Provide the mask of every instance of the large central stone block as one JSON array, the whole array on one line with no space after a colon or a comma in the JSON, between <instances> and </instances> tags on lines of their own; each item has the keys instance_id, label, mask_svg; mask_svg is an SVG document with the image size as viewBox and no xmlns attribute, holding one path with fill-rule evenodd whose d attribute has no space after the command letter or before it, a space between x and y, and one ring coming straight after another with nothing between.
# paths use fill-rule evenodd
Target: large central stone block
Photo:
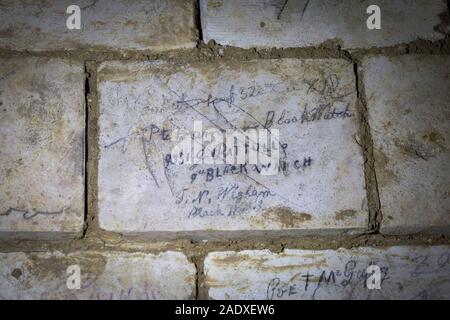
<instances>
[{"instance_id":1,"label":"large central stone block","mask_svg":"<svg viewBox=\"0 0 450 320\"><path fill-rule=\"evenodd\" d=\"M363 168L363 158L357 142L358 121L354 75L352 64L341 59L313 60L282 59L238 62L191 63L183 66L164 62L105 62L98 69L100 147L98 189L100 227L104 229L123 232L175 231L323 229L331 230L362 229L367 226L367 208ZM237 161L230 163L211 164L206 157L235 151L227 138L223 149L221 139L211 142L210 129L229 134L237 131L248 136L236 141L248 146L246 156L253 150L263 151L264 143L251 135L253 129L269 135L274 159L277 153L280 158L268 167L266 162ZM180 145L180 132L193 133L195 127L203 132L194 136L191 150L195 157L187 160L188 152L176 159L180 152L174 152ZM204 146L204 155L197 159Z\"/></svg>"}]
</instances>

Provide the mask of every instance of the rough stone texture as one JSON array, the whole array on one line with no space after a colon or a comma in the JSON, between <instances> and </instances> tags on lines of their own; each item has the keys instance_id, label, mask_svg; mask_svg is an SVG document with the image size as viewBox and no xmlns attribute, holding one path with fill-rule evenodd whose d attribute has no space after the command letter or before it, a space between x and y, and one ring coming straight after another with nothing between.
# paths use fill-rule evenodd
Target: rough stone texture
<instances>
[{"instance_id":1,"label":"rough stone texture","mask_svg":"<svg viewBox=\"0 0 450 320\"><path fill-rule=\"evenodd\" d=\"M375 2L381 9L381 30L369 30L366 25L366 21L369 16L366 12L367 7L375 3L365 0L292 0L288 1L282 0L265 1L253 0L201 0L201 11L202 33L205 41L214 40L220 44L247 48L256 47L303 47L319 45L327 41L338 41L343 48L359 48L382 47L409 42L418 39L435 40L444 38L444 33L449 31L448 24L448 8L445 0L430 1L426 0L380 0Z\"/></svg>"},{"instance_id":2,"label":"rough stone texture","mask_svg":"<svg viewBox=\"0 0 450 320\"><path fill-rule=\"evenodd\" d=\"M193 297L195 288L195 268L181 252L166 252L156 255L140 253L100 252L78 252L67 254L54 252L52 253L0 253L0 299L111 299L115 300L142 299L188 299ZM79 265L81 273L81 284L80 289L69 289L67 283L71 283L73 272L67 270L70 265Z\"/></svg>"},{"instance_id":3,"label":"rough stone texture","mask_svg":"<svg viewBox=\"0 0 450 320\"><path fill-rule=\"evenodd\" d=\"M205 266L206 285L209 289L209 297L213 299L450 299L450 250L448 246L418 247L407 247L403 246L384 249L363 248L316 251L302 250L286 250L278 255L269 251L213 252L206 257ZM381 290L369 290L366 285L367 275L366 268L372 264L379 265L381 273Z\"/></svg>"},{"instance_id":4,"label":"rough stone texture","mask_svg":"<svg viewBox=\"0 0 450 320\"><path fill-rule=\"evenodd\" d=\"M418 230L429 230L432 226L448 230L450 226L450 105L450 81L449 77L450 59L445 56L405 56L396 58L375 57L366 59L363 65L365 86L369 115L369 121L374 142L376 171L383 215L382 231L400 233Z\"/></svg>"},{"instance_id":5,"label":"rough stone texture","mask_svg":"<svg viewBox=\"0 0 450 320\"><path fill-rule=\"evenodd\" d=\"M199 63L182 66L161 62L124 63L120 62L106 62L101 65L98 71L100 148L98 190L100 227L107 230L125 232L168 231L319 229L333 230L357 228L361 230L367 226L367 205L364 185L363 160L356 139L358 120L355 108L356 94L352 64L342 60L310 60L285 59L263 61ZM261 175L254 165L232 167L224 164L177 165L164 161L176 143L168 138L175 135L172 129L179 128L192 132L195 121L202 121L203 129L261 128L280 129L280 163L287 163L286 170L277 171L275 175ZM272 111L274 115L272 126L267 121Z\"/></svg>"},{"instance_id":6,"label":"rough stone texture","mask_svg":"<svg viewBox=\"0 0 450 320\"><path fill-rule=\"evenodd\" d=\"M63 60L43 58L0 59L0 235L19 236L23 235L35 238L40 235L49 237L72 236L82 232L84 216L84 131L85 127L84 92L84 70L82 64Z\"/></svg>"},{"instance_id":7,"label":"rough stone texture","mask_svg":"<svg viewBox=\"0 0 450 320\"><path fill-rule=\"evenodd\" d=\"M196 32L194 26L193 2L182 0L135 1L119 0L80 0L75 3L71 0L33 1L16 1L0 0L0 48L6 49L39 51L48 50L71 50L80 49L103 50L131 49L142 50L164 50L180 48L193 48L196 43ZM66 13L67 6L77 4L81 10L81 30L69 30L66 26L66 21L70 15Z\"/></svg>"}]
</instances>

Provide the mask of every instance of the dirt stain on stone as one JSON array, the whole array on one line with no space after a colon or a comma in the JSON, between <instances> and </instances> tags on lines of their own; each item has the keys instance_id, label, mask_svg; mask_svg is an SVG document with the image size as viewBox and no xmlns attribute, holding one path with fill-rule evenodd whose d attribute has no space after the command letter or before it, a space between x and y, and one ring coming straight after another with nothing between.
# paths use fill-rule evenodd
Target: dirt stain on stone
<instances>
[{"instance_id":1,"label":"dirt stain on stone","mask_svg":"<svg viewBox=\"0 0 450 320\"><path fill-rule=\"evenodd\" d=\"M434 26L434 31L435 31L442 34L447 34L448 30L447 30L450 23L449 11L445 10L442 12L441 12L438 16L440 20L440 24Z\"/></svg>"},{"instance_id":2,"label":"dirt stain on stone","mask_svg":"<svg viewBox=\"0 0 450 320\"><path fill-rule=\"evenodd\" d=\"M349 209L351 210L344 210L337 213L336 212L335 219L341 221L349 218L353 218L356 214L356 212L357 211Z\"/></svg>"},{"instance_id":3,"label":"dirt stain on stone","mask_svg":"<svg viewBox=\"0 0 450 320\"><path fill-rule=\"evenodd\" d=\"M22 273L21 269L17 268L16 268L12 271L11 275L16 279L19 279L21 277Z\"/></svg>"},{"instance_id":4,"label":"dirt stain on stone","mask_svg":"<svg viewBox=\"0 0 450 320\"><path fill-rule=\"evenodd\" d=\"M47 256L40 254L29 255L31 263L28 267L29 272L40 279L60 279L60 277L65 277L67 269L70 265L79 265L84 274L92 274L99 275L103 273L107 260L105 256L97 253L85 253L83 254L59 255L51 255Z\"/></svg>"},{"instance_id":5,"label":"dirt stain on stone","mask_svg":"<svg viewBox=\"0 0 450 320\"><path fill-rule=\"evenodd\" d=\"M284 228L295 228L301 226L305 222L312 220L312 216L310 214L301 212L297 212L289 208L285 207L277 207L275 208L271 208L263 212L261 216L263 221L270 223L272 221L280 224Z\"/></svg>"},{"instance_id":6,"label":"dirt stain on stone","mask_svg":"<svg viewBox=\"0 0 450 320\"><path fill-rule=\"evenodd\" d=\"M438 132L432 131L431 133L425 134L420 138L413 136L408 137L405 139L394 139L394 143L399 150L403 153L410 157L415 158L419 158L426 161L430 160L432 158L437 157L441 153L445 151L446 147L442 144L445 140Z\"/></svg>"}]
</instances>

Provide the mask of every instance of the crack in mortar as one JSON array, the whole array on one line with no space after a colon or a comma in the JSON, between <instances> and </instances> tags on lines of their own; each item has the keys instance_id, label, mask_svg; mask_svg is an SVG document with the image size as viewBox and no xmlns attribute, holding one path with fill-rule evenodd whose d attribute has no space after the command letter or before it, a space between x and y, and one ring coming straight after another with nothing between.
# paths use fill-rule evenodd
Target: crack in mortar
<instances>
[{"instance_id":1,"label":"crack in mortar","mask_svg":"<svg viewBox=\"0 0 450 320\"><path fill-rule=\"evenodd\" d=\"M356 61L354 65L355 81L358 100L358 106L360 118L360 145L363 149L364 163L364 172L365 176L367 197L369 212L369 216L368 231L371 233L379 233L381 225L382 219L381 205L375 168L375 161L373 149L373 142L370 127L368 120L368 114L367 103L363 79L362 69L360 70L361 63Z\"/></svg>"},{"instance_id":2,"label":"crack in mortar","mask_svg":"<svg viewBox=\"0 0 450 320\"><path fill-rule=\"evenodd\" d=\"M194 24L196 28L198 35L197 48L203 41L203 32L201 16L200 4L200 0L198 0L193 2L194 8L193 13L194 11Z\"/></svg>"}]
</instances>

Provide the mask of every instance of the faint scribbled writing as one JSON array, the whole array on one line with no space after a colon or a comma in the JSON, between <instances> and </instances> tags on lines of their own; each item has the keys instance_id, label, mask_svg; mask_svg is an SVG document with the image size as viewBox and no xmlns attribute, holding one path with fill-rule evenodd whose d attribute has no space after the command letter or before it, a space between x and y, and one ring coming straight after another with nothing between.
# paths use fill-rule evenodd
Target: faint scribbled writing
<instances>
[{"instance_id":1,"label":"faint scribbled writing","mask_svg":"<svg viewBox=\"0 0 450 320\"><path fill-rule=\"evenodd\" d=\"M40 215L45 216L53 216L62 214L64 210L56 211L50 212L52 211L38 211L13 208L9 208L8 210L3 213L0 214L0 216L8 216L14 214L22 215L22 219L29 220L35 218L35 217Z\"/></svg>"},{"instance_id":2,"label":"faint scribbled writing","mask_svg":"<svg viewBox=\"0 0 450 320\"><path fill-rule=\"evenodd\" d=\"M279 299L283 299L305 293L309 293L314 300L321 290L329 291L331 289L344 289L348 287L352 288L359 285L362 289L366 289L366 281L369 274L366 273L367 266L358 267L358 262L355 260L348 260L342 269L322 270L315 271L309 270L295 275L288 281L283 281L278 277L271 279L267 286L266 296L268 300ZM385 266L381 268L381 283L389 279L389 268Z\"/></svg>"}]
</instances>

